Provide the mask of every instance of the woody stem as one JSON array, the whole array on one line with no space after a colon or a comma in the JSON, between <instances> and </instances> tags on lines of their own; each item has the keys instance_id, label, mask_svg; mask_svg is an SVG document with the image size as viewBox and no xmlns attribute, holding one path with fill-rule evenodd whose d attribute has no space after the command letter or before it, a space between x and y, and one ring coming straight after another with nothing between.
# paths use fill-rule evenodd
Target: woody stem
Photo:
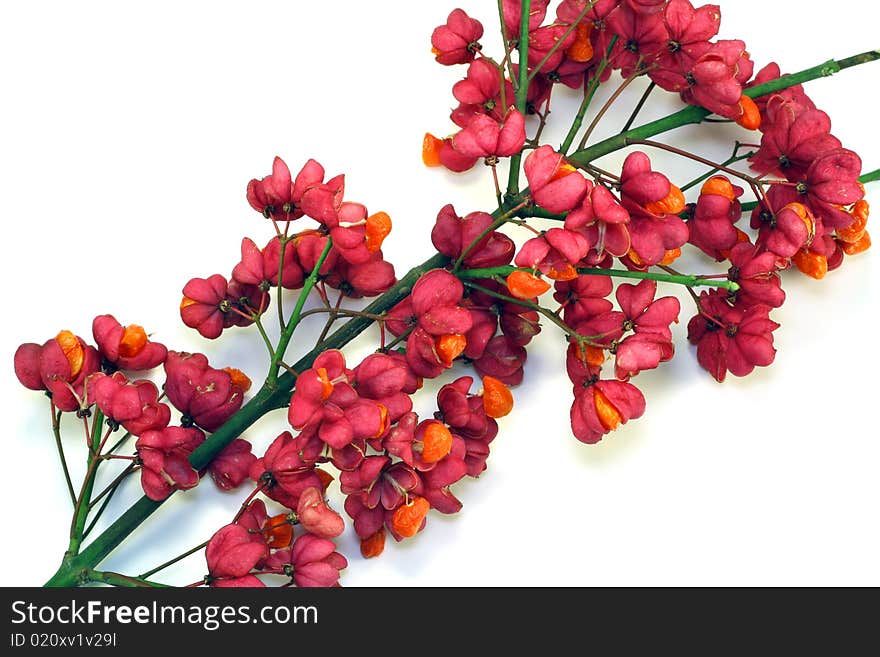
<instances>
[{"instance_id":1,"label":"woody stem","mask_svg":"<svg viewBox=\"0 0 880 657\"><path fill-rule=\"evenodd\" d=\"M643 107L651 94L656 87L656 83L652 81L646 88L626 123L622 129L623 132L629 130Z\"/></svg>"},{"instance_id":2,"label":"woody stem","mask_svg":"<svg viewBox=\"0 0 880 657\"><path fill-rule=\"evenodd\" d=\"M506 66L508 70L508 74L512 80L514 76L514 71L510 55L511 53L510 42L506 34L506 28L504 19L503 6L502 0L497 0L497 9L501 32L501 34L504 45L505 56L502 64ZM501 83L502 100L507 101L504 97L505 89L504 81L502 78ZM502 104L506 105L506 101Z\"/></svg>"},{"instance_id":3,"label":"woody stem","mask_svg":"<svg viewBox=\"0 0 880 657\"><path fill-rule=\"evenodd\" d=\"M880 168L859 176L859 182L865 184L880 181ZM751 202L743 203L741 209L743 213L752 211L759 205L759 201L753 201Z\"/></svg>"},{"instance_id":4,"label":"woody stem","mask_svg":"<svg viewBox=\"0 0 880 657\"><path fill-rule=\"evenodd\" d=\"M685 150L666 144L651 140L641 139L635 139L631 140L627 140L627 145L642 145L651 147L666 151L695 161L713 167L713 172L723 172L746 181L751 185L760 185L761 183L757 178L730 168L723 163L717 163Z\"/></svg>"},{"instance_id":5,"label":"woody stem","mask_svg":"<svg viewBox=\"0 0 880 657\"><path fill-rule=\"evenodd\" d=\"M497 299L515 304L536 311L556 325L565 333L578 342L590 344L588 339L575 331L561 320L557 315L548 309L536 303L527 300L515 298L495 291L465 279L464 283L467 287Z\"/></svg>"},{"instance_id":6,"label":"woody stem","mask_svg":"<svg viewBox=\"0 0 880 657\"><path fill-rule=\"evenodd\" d=\"M206 547L209 541L206 541L180 554L157 566L139 575L138 574L138 579L146 579L156 573L193 554Z\"/></svg>"},{"instance_id":7,"label":"woody stem","mask_svg":"<svg viewBox=\"0 0 880 657\"><path fill-rule=\"evenodd\" d=\"M583 136L578 146L579 150L584 148L589 138L603 117L624 91L642 72L638 70L633 73L622 82L596 114Z\"/></svg>"},{"instance_id":8,"label":"woody stem","mask_svg":"<svg viewBox=\"0 0 880 657\"><path fill-rule=\"evenodd\" d=\"M709 171L680 187L680 191L684 192L703 182L723 169L715 167ZM744 154L732 156L723 162L722 166L726 167L730 165L748 158L754 155L754 151L750 151Z\"/></svg>"},{"instance_id":9,"label":"woody stem","mask_svg":"<svg viewBox=\"0 0 880 657\"><path fill-rule=\"evenodd\" d=\"M112 493L119 484L137 467L135 463L131 462L116 476L112 482L105 487L100 493L92 498L89 504L89 508L93 508L104 496Z\"/></svg>"},{"instance_id":10,"label":"woody stem","mask_svg":"<svg viewBox=\"0 0 880 657\"><path fill-rule=\"evenodd\" d=\"M584 275L599 275L623 278L673 283L691 287L707 286L721 288L731 291L737 291L740 287L736 282L725 280L711 280L694 275L670 274L624 270L593 268L578 268L576 273ZM489 268L462 270L455 272L460 279L484 279L496 277L505 277L515 271L533 272L532 269L507 265Z\"/></svg>"}]
</instances>

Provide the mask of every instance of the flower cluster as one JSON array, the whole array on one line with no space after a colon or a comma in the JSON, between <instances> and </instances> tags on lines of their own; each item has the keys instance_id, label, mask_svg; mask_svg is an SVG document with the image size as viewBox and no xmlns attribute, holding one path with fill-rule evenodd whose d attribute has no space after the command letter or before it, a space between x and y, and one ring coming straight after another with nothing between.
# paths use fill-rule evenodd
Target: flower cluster
<instances>
[{"instance_id":1,"label":"flower cluster","mask_svg":"<svg viewBox=\"0 0 880 657\"><path fill-rule=\"evenodd\" d=\"M252 495L262 493L285 510L269 518L264 501L254 499L233 523L220 529L208 543L206 554L209 573L204 582L213 586L264 586L256 575L283 575L298 586L336 586L340 570L348 565L331 540L343 532L344 522L323 497L333 477L320 466L328 464L341 471L340 482L346 512L351 516L364 558L381 555L388 532L397 541L416 535L424 527L429 509L448 514L459 511L462 505L449 488L467 475L476 477L485 469L490 445L498 430L496 419L510 412L513 402L509 389L494 377L484 377L482 393L472 394L473 378L463 376L439 390L435 417L419 421L410 398L422 385L401 354L371 354L354 369L348 369L341 351L329 350L319 356L311 368L300 375L288 409L288 420L298 435L285 431L274 440L263 456L251 461L247 472L256 485ZM300 525L305 531L294 539L294 527Z\"/></svg>"},{"instance_id":2,"label":"flower cluster","mask_svg":"<svg viewBox=\"0 0 880 657\"><path fill-rule=\"evenodd\" d=\"M297 587L323 587L338 586L339 571L347 567L347 560L338 552L332 538L342 532L342 519L327 507L319 488L308 488L302 497L303 501L295 513L269 516L265 504L260 500L255 500L248 505L234 522L221 528L208 541L205 552L209 574L204 579L204 583L214 587L264 587L264 583L256 574L282 576ZM294 537L293 525L301 525L305 531Z\"/></svg>"},{"instance_id":3,"label":"flower cluster","mask_svg":"<svg viewBox=\"0 0 880 657\"><path fill-rule=\"evenodd\" d=\"M467 475L476 477L485 469L490 443L498 433L497 418L507 414L512 406L512 398L503 383L490 377L483 378L484 390L477 394L472 393L473 377L461 377L439 389L435 417L422 420L412 411L405 413L382 435L369 442L375 453L365 457L358 467L342 474L340 480L342 492L346 494L345 509L354 520L354 528L360 538L364 556L374 556L382 552L386 531L397 540L414 536L424 527L428 510L432 508L444 514L457 513L463 506L449 488Z\"/></svg>"},{"instance_id":4,"label":"flower cluster","mask_svg":"<svg viewBox=\"0 0 880 657\"><path fill-rule=\"evenodd\" d=\"M529 84L526 109L542 121L533 140L520 139L520 121L513 108L517 97L517 67L504 67L505 58L490 59L478 42L483 27L458 9L435 31L434 52L441 65L466 64L466 77L452 87L459 104L450 117L460 131L443 141L426 136L424 160L459 172L483 157L494 167L514 140L532 148L523 162L529 194L521 200L526 217L531 206L565 219L563 226L545 229L526 241L512 259L518 268L554 279L569 334L583 360L589 336L600 336L592 345L613 350L617 379L625 382L639 371L640 362L654 367L668 352L644 338L618 345L615 327L598 322L579 295L600 289L589 269L612 267L616 261L634 272L670 266L689 242L718 262L728 261L727 285L698 295L696 316L688 323L688 338L696 345L699 363L721 382L728 371L739 377L774 361L773 331L779 326L768 315L785 301L779 272L793 266L816 279L840 265L845 254L857 254L870 246L860 159L830 134L830 122L798 85L752 100L749 89L781 77L778 65L770 64L753 77L754 66L742 40L716 40L722 15L717 5L694 6L687 0L647 2L563 0L551 19L547 2L531 2L528 30ZM657 87L679 93L682 99L763 134L760 145L749 160L762 179L740 174L757 196L749 228L741 228L744 188L731 183L729 170L706 180L696 201L688 205L681 189L656 169L643 151L629 154L618 176L584 166L583 160L537 142L556 85L588 89L607 78L617 69L627 84L639 77L648 77ZM477 233L483 242L462 244L448 209L444 208L434 228L435 246L462 266L481 269L511 262L505 248L504 259L484 258L490 238L497 250L504 238L500 232ZM509 296L532 301L549 287L532 280L524 291L524 273L514 272L506 280ZM507 39L519 38L521 2L502 2ZM487 278L472 286L499 292ZM477 227L488 227L494 216L478 222L467 216Z\"/></svg>"},{"instance_id":5,"label":"flower cluster","mask_svg":"<svg viewBox=\"0 0 880 657\"><path fill-rule=\"evenodd\" d=\"M24 386L36 390L46 390L55 409L87 417L97 408L112 432L122 427L127 435L136 437L136 455L132 457L113 456L130 460L140 470L142 486L146 495L154 500L162 500L175 490L192 488L198 483L200 474L189 464L188 457L205 439L206 432L214 431L239 409L252 382L242 373L232 368L213 369L204 355L169 351L163 344L151 340L140 325L123 326L110 314L96 317L92 323L95 347L66 329L42 345L27 343L20 346L14 357L16 375ZM211 474L222 489L240 484L245 475L235 473L241 466L231 462L229 454L236 452L236 462L253 460L250 443L242 439L235 442L210 466ZM164 365L165 377L161 395L156 384L145 378L131 378ZM172 426L172 406L180 412L179 423ZM171 405L160 400L166 396Z\"/></svg>"},{"instance_id":6,"label":"flower cluster","mask_svg":"<svg viewBox=\"0 0 880 657\"><path fill-rule=\"evenodd\" d=\"M757 245L761 251L772 252L784 265L790 260L802 273L821 279L827 272L840 266L846 255L855 255L870 247L870 237L866 230L868 205L864 198L864 188L858 179L862 168L861 160L856 153L843 147L838 139L831 134L831 122L828 115L816 107L799 85L773 95L761 105L761 145L750 159L752 168L761 174L779 176L785 180L772 185L751 216L751 227L758 230ZM757 74L755 83L776 79L780 76L778 64L770 64Z\"/></svg>"},{"instance_id":7,"label":"flower cluster","mask_svg":"<svg viewBox=\"0 0 880 657\"><path fill-rule=\"evenodd\" d=\"M270 289L277 286L290 291L302 289L306 275L320 262L321 285L337 289L341 296L352 298L378 296L396 282L393 266L384 259L381 246L391 229L391 218L384 212L369 214L365 205L344 200L344 175L338 175L326 181L323 166L309 159L294 179L285 161L275 157L272 173L259 180L251 180L247 188L247 199L251 206L274 224L277 234L261 248L250 238L242 238L241 259L234 267L229 279L219 274L191 279L184 287L180 310L182 321L208 339L218 338L224 329L252 324L265 313L270 303ZM290 222L307 216L317 222L317 226L289 235Z\"/></svg>"},{"instance_id":8,"label":"flower cluster","mask_svg":"<svg viewBox=\"0 0 880 657\"><path fill-rule=\"evenodd\" d=\"M589 86L593 78L604 82L615 69L628 79L644 75L664 90L678 92L685 102L699 106L754 130L759 120L755 102L743 92L755 69L742 40L714 40L720 28L721 10L716 4L696 8L687 0L640 2L633 0L563 0L556 9L555 18L548 18L549 1L532 2L528 30L528 67L535 78L529 88L527 111L532 114L547 114L555 83L575 89ZM522 114L514 108L515 86L501 64L484 56L479 40L483 34L483 25L458 8L433 32L432 43L436 60L443 65L467 64L466 77L453 86L453 96L459 104L450 114L459 131L445 140L426 135L426 163L460 171L469 169L482 157L490 161L519 152L526 140ZM502 2L504 23L508 39L519 38L521 3L516 0Z\"/></svg>"}]
</instances>

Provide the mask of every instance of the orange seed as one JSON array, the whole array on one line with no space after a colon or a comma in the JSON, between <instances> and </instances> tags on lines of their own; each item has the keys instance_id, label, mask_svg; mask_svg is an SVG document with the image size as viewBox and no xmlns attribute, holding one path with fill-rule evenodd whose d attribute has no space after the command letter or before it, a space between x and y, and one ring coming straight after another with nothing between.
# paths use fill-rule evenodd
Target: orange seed
<instances>
[{"instance_id":1,"label":"orange seed","mask_svg":"<svg viewBox=\"0 0 880 657\"><path fill-rule=\"evenodd\" d=\"M388 410L386 406L380 403L377 403L380 413L380 419L379 428L373 438L377 438L381 436L385 431L388 426Z\"/></svg>"},{"instance_id":2,"label":"orange seed","mask_svg":"<svg viewBox=\"0 0 880 657\"><path fill-rule=\"evenodd\" d=\"M270 517L267 521L263 529L268 547L273 548L284 548L290 546L293 538L293 528L291 523L287 519L287 515L283 513Z\"/></svg>"},{"instance_id":3,"label":"orange seed","mask_svg":"<svg viewBox=\"0 0 880 657\"><path fill-rule=\"evenodd\" d=\"M714 195L722 196L732 202L736 198L733 186L729 179L723 176L713 176L705 181L701 188L701 194Z\"/></svg>"},{"instance_id":4,"label":"orange seed","mask_svg":"<svg viewBox=\"0 0 880 657\"><path fill-rule=\"evenodd\" d=\"M565 52L566 56L573 61L581 63L587 62L592 59L594 52L590 36L593 26L592 21L582 21L576 26L575 39L571 46Z\"/></svg>"},{"instance_id":5,"label":"orange seed","mask_svg":"<svg viewBox=\"0 0 880 657\"><path fill-rule=\"evenodd\" d=\"M315 468L314 472L317 475L321 482L322 489L325 493L330 484L336 479L329 473L319 468Z\"/></svg>"},{"instance_id":6,"label":"orange seed","mask_svg":"<svg viewBox=\"0 0 880 657\"><path fill-rule=\"evenodd\" d=\"M70 379L75 378L80 372L82 368L84 359L84 351L77 336L67 330L63 330L57 334L55 340L59 345L67 360L70 368Z\"/></svg>"},{"instance_id":7,"label":"orange seed","mask_svg":"<svg viewBox=\"0 0 880 657\"><path fill-rule=\"evenodd\" d=\"M739 105L742 110L742 115L736 121L737 124L749 130L757 130L761 124L761 117L760 112L756 104L750 97L743 95L739 101Z\"/></svg>"},{"instance_id":8,"label":"orange seed","mask_svg":"<svg viewBox=\"0 0 880 657\"><path fill-rule=\"evenodd\" d=\"M520 270L515 270L507 277L506 282L508 289L512 296L521 299L531 299L540 295L548 291L551 286L544 280L526 271Z\"/></svg>"},{"instance_id":9,"label":"orange seed","mask_svg":"<svg viewBox=\"0 0 880 657\"><path fill-rule=\"evenodd\" d=\"M844 243L841 245L844 252L848 255L855 255L863 252L869 249L871 245L871 240L868 232L864 231L863 236L858 241L850 243Z\"/></svg>"},{"instance_id":10,"label":"orange seed","mask_svg":"<svg viewBox=\"0 0 880 657\"><path fill-rule=\"evenodd\" d=\"M333 391L334 387L333 383L329 380L326 368L318 368L317 371L318 377L322 385L322 400L325 400L330 397Z\"/></svg>"},{"instance_id":11,"label":"orange seed","mask_svg":"<svg viewBox=\"0 0 880 657\"><path fill-rule=\"evenodd\" d=\"M563 159L554 174L550 178L549 182L555 181L565 177L571 174L576 173L577 169L573 166Z\"/></svg>"},{"instance_id":12,"label":"orange seed","mask_svg":"<svg viewBox=\"0 0 880 657\"><path fill-rule=\"evenodd\" d=\"M567 262L562 269L558 269L551 267L549 272L547 274L548 277L554 280L562 280L564 281L576 279L578 277L578 273L574 266Z\"/></svg>"},{"instance_id":13,"label":"orange seed","mask_svg":"<svg viewBox=\"0 0 880 657\"><path fill-rule=\"evenodd\" d=\"M384 240L390 232L392 228L390 216L384 212L379 212L370 216L366 220L366 225L365 229L366 235L366 245L369 252L374 253L380 249Z\"/></svg>"},{"instance_id":14,"label":"orange seed","mask_svg":"<svg viewBox=\"0 0 880 657\"><path fill-rule=\"evenodd\" d=\"M839 239L845 242L851 243L858 242L864 234L869 214L869 204L863 199L855 203L851 212L854 219L850 226L837 230L836 234Z\"/></svg>"},{"instance_id":15,"label":"orange seed","mask_svg":"<svg viewBox=\"0 0 880 657\"><path fill-rule=\"evenodd\" d=\"M827 260L826 256L802 250L792 257L793 262L799 271L817 280L822 279L827 274L828 268Z\"/></svg>"},{"instance_id":16,"label":"orange seed","mask_svg":"<svg viewBox=\"0 0 880 657\"><path fill-rule=\"evenodd\" d=\"M431 421L427 425L424 431L422 453L422 460L426 463L435 463L443 458L450 452L453 440L449 429L442 423L438 421Z\"/></svg>"},{"instance_id":17,"label":"orange seed","mask_svg":"<svg viewBox=\"0 0 880 657\"><path fill-rule=\"evenodd\" d=\"M124 328L120 341L119 348L119 355L123 357L133 357L138 355L142 351L148 340L144 328L138 325L131 325Z\"/></svg>"},{"instance_id":18,"label":"orange seed","mask_svg":"<svg viewBox=\"0 0 880 657\"><path fill-rule=\"evenodd\" d=\"M677 258L681 256L681 248L675 248L677 249L667 250L665 253L664 258L660 261L659 265L669 265L673 263Z\"/></svg>"},{"instance_id":19,"label":"orange seed","mask_svg":"<svg viewBox=\"0 0 880 657\"><path fill-rule=\"evenodd\" d=\"M751 240L748 234L741 230L737 228L737 243L750 242ZM726 249L719 252L724 259L729 259L731 249Z\"/></svg>"},{"instance_id":20,"label":"orange seed","mask_svg":"<svg viewBox=\"0 0 880 657\"><path fill-rule=\"evenodd\" d=\"M579 359L590 366L596 368L601 367L605 360L605 351L601 348L590 345L585 345L582 349L580 345L576 345L576 353Z\"/></svg>"},{"instance_id":21,"label":"orange seed","mask_svg":"<svg viewBox=\"0 0 880 657\"><path fill-rule=\"evenodd\" d=\"M679 214L685 209L686 205L684 194L676 185L670 185L670 190L666 197L660 200L649 203L644 207L647 211L657 215L664 214Z\"/></svg>"},{"instance_id":22,"label":"orange seed","mask_svg":"<svg viewBox=\"0 0 880 657\"><path fill-rule=\"evenodd\" d=\"M446 334L435 339L435 349L442 363L447 366L451 366L452 362L463 352L467 346L467 341L464 335L456 334Z\"/></svg>"},{"instance_id":23,"label":"orange seed","mask_svg":"<svg viewBox=\"0 0 880 657\"><path fill-rule=\"evenodd\" d=\"M391 519L391 525L395 532L401 536L407 538L414 536L420 529L430 507L429 503L425 498L416 496L407 503L397 508L394 512Z\"/></svg>"},{"instance_id":24,"label":"orange seed","mask_svg":"<svg viewBox=\"0 0 880 657\"><path fill-rule=\"evenodd\" d=\"M485 411L488 416L496 419L505 416L510 413L513 407L513 397L511 391L504 383L497 379L487 375L482 378L483 388L482 402Z\"/></svg>"},{"instance_id":25,"label":"orange seed","mask_svg":"<svg viewBox=\"0 0 880 657\"><path fill-rule=\"evenodd\" d=\"M631 248L627 254L627 255L634 265L638 267L643 265L643 262L634 250Z\"/></svg>"},{"instance_id":26,"label":"orange seed","mask_svg":"<svg viewBox=\"0 0 880 657\"><path fill-rule=\"evenodd\" d=\"M440 156L439 155L443 142L444 141L429 133L425 133L422 148L422 159L424 164L429 167L435 167L441 164Z\"/></svg>"},{"instance_id":27,"label":"orange seed","mask_svg":"<svg viewBox=\"0 0 880 657\"><path fill-rule=\"evenodd\" d=\"M622 417L616 408L598 388L594 388L594 402L598 418L603 427L608 431L614 430L619 426L622 421Z\"/></svg>"},{"instance_id":28,"label":"orange seed","mask_svg":"<svg viewBox=\"0 0 880 657\"><path fill-rule=\"evenodd\" d=\"M384 550L386 534L385 526L382 526L377 532L366 538L361 539L360 546L361 555L365 558L371 558L379 556Z\"/></svg>"},{"instance_id":29,"label":"orange seed","mask_svg":"<svg viewBox=\"0 0 880 657\"><path fill-rule=\"evenodd\" d=\"M230 376L233 385L239 387L246 393L251 388L252 382L243 372L235 368L229 367L223 368Z\"/></svg>"},{"instance_id":30,"label":"orange seed","mask_svg":"<svg viewBox=\"0 0 880 657\"><path fill-rule=\"evenodd\" d=\"M815 221L811 213L806 206L800 203L794 202L785 206L782 210L789 209L795 212L801 219L807 228L811 239L815 232Z\"/></svg>"}]
</instances>

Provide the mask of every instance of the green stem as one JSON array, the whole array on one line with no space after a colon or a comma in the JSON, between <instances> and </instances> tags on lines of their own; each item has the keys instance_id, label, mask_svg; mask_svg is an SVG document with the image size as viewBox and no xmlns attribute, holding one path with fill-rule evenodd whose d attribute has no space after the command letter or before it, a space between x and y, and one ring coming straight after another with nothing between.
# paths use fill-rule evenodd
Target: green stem
<instances>
[{"instance_id":1,"label":"green stem","mask_svg":"<svg viewBox=\"0 0 880 657\"><path fill-rule=\"evenodd\" d=\"M282 284L283 276L284 259L288 238L279 235L279 267L277 281L277 295L276 302L279 327L282 332L285 327L285 322L283 308L283 288ZM271 352L271 344L270 349Z\"/></svg>"},{"instance_id":2,"label":"green stem","mask_svg":"<svg viewBox=\"0 0 880 657\"><path fill-rule=\"evenodd\" d=\"M495 221L477 235L465 248L455 261L451 270L455 271L460 268L463 262L476 246L488 235L509 221L514 214L529 207L525 196L529 190L524 190L523 194L518 194L514 196L508 196L507 202L497 209L491 214Z\"/></svg>"},{"instance_id":3,"label":"green stem","mask_svg":"<svg viewBox=\"0 0 880 657\"><path fill-rule=\"evenodd\" d=\"M580 151L584 147L601 120L628 86L639 76L644 74L638 65L636 71L624 80L610 96L596 114L582 137L578 147Z\"/></svg>"},{"instance_id":4,"label":"green stem","mask_svg":"<svg viewBox=\"0 0 880 657\"><path fill-rule=\"evenodd\" d=\"M93 516L91 521L85 529L83 533L83 539L87 538L96 525L102 515L112 499L117 488L114 488L104 499L100 506Z\"/></svg>"},{"instance_id":5,"label":"green stem","mask_svg":"<svg viewBox=\"0 0 880 657\"><path fill-rule=\"evenodd\" d=\"M56 414L54 405L50 400L50 410L52 417L52 428L57 450L71 501L75 508L77 499L73 486L62 443L60 432L60 419L62 415L60 411Z\"/></svg>"},{"instance_id":6,"label":"green stem","mask_svg":"<svg viewBox=\"0 0 880 657\"><path fill-rule=\"evenodd\" d=\"M531 217L549 219L560 221L564 221L568 213L553 213L539 206L532 206L517 212L516 216L523 218L527 218Z\"/></svg>"},{"instance_id":7,"label":"green stem","mask_svg":"<svg viewBox=\"0 0 880 657\"><path fill-rule=\"evenodd\" d=\"M267 348L270 358L270 362L275 356L275 350L273 347L266 331L262 324L261 316L257 315L254 319L254 323L263 342Z\"/></svg>"},{"instance_id":8,"label":"green stem","mask_svg":"<svg viewBox=\"0 0 880 657\"><path fill-rule=\"evenodd\" d=\"M280 338L271 361L266 384L270 389L276 385L280 368L280 364L283 360L287 348L295 330L299 323L302 310L310 292L316 284L319 272L332 247L332 239L328 237L327 242L312 271L305 281L295 307Z\"/></svg>"},{"instance_id":9,"label":"green stem","mask_svg":"<svg viewBox=\"0 0 880 657\"><path fill-rule=\"evenodd\" d=\"M103 501L98 509L93 516L91 521L83 534L83 540L89 535L96 525L125 478L135 471L136 467L132 461L114 480L110 485L90 502L89 507L90 511L99 500L103 497Z\"/></svg>"},{"instance_id":10,"label":"green stem","mask_svg":"<svg viewBox=\"0 0 880 657\"><path fill-rule=\"evenodd\" d=\"M629 140L649 138L681 126L700 123L711 113L702 107L690 106L675 113L633 129L624 132L572 154L568 158L573 165L586 165L598 158L626 147ZM752 98L763 96L806 82L820 78L830 76L844 69L880 59L880 50L874 50L840 60L830 60L820 65L743 90L744 94Z\"/></svg>"},{"instance_id":11,"label":"green stem","mask_svg":"<svg viewBox=\"0 0 880 657\"><path fill-rule=\"evenodd\" d=\"M529 85L528 68L529 24L531 5L531 0L521 0L520 31L519 40L517 45L519 54L518 84L516 90L516 109L525 116L527 95ZM519 190L519 177L522 152L512 155L510 162L510 167L507 193L512 196L517 194Z\"/></svg>"},{"instance_id":12,"label":"green stem","mask_svg":"<svg viewBox=\"0 0 880 657\"><path fill-rule=\"evenodd\" d=\"M859 179L863 184L874 182L880 180L880 169L878 169L861 176Z\"/></svg>"},{"instance_id":13,"label":"green stem","mask_svg":"<svg viewBox=\"0 0 880 657\"><path fill-rule=\"evenodd\" d=\"M731 291L739 290L739 285L733 281L719 280L711 280L692 275L677 275L625 270L590 268L577 268L578 274L587 275L601 275L622 278L649 280L679 284L689 287L707 286L721 288ZM505 277L514 271L521 271L532 272L532 269L508 265L497 267L465 270L456 271L456 276L462 279L486 279L498 276Z\"/></svg>"},{"instance_id":14,"label":"green stem","mask_svg":"<svg viewBox=\"0 0 880 657\"><path fill-rule=\"evenodd\" d=\"M611 40L605 55L598 65L596 70L590 80L589 86L585 92L584 98L576 114L572 124L565 138L560 146L559 151L561 154L565 155L573 142L582 125L585 114L591 103L600 83L601 77L610 60L610 54L618 39L616 34Z\"/></svg>"},{"instance_id":15,"label":"green stem","mask_svg":"<svg viewBox=\"0 0 880 657\"><path fill-rule=\"evenodd\" d=\"M87 470L83 482L80 493L77 499L71 523L70 539L68 549L65 555L65 560L71 559L79 552L89 511L89 503L94 486L98 467L101 461L97 452L100 444L104 423L104 415L96 406L94 411Z\"/></svg>"},{"instance_id":16,"label":"green stem","mask_svg":"<svg viewBox=\"0 0 880 657\"><path fill-rule=\"evenodd\" d=\"M736 282L727 280L712 280L693 275L683 275L663 274L652 272L646 272L597 268L588 270L578 269L578 274L586 274L605 275L615 277L673 283L691 287L707 286L725 289L734 292L740 289Z\"/></svg>"},{"instance_id":17,"label":"green stem","mask_svg":"<svg viewBox=\"0 0 880 657\"><path fill-rule=\"evenodd\" d=\"M537 312L559 327L565 333L579 342L591 344L587 338L579 334L569 326L558 316L546 308L538 304L528 300L515 298L495 291L475 283L466 280L464 284L469 288L483 293L494 298L528 308Z\"/></svg>"},{"instance_id":18,"label":"green stem","mask_svg":"<svg viewBox=\"0 0 880 657\"><path fill-rule=\"evenodd\" d=\"M75 586L80 580L81 574L96 566L162 505L164 501L154 501L144 496L136 502L75 557L65 560L55 574L47 581L46 586ZM221 450L267 413L287 405L296 381L294 374L286 373L278 378L274 389L264 385L253 398L190 455L190 462L197 471L206 467ZM441 254L436 254L422 264L412 269L384 294L364 309L367 315L380 315L405 298L421 275L430 270L449 265L449 259ZM369 327L375 321L368 317L355 317L347 322L293 365L293 369L299 372L309 369L317 357L326 350L341 348Z\"/></svg>"},{"instance_id":19,"label":"green stem","mask_svg":"<svg viewBox=\"0 0 880 657\"><path fill-rule=\"evenodd\" d=\"M95 457L99 457L98 450L101 444L104 427L104 422L105 416L97 406L95 406L91 434L90 448Z\"/></svg>"},{"instance_id":20,"label":"green stem","mask_svg":"<svg viewBox=\"0 0 880 657\"><path fill-rule=\"evenodd\" d=\"M679 188L683 193L706 180L722 170L722 168L715 167ZM726 167L737 162L744 160L754 155L754 151L749 151L749 152L739 156L733 156L724 161L721 165L722 167Z\"/></svg>"},{"instance_id":21,"label":"green stem","mask_svg":"<svg viewBox=\"0 0 880 657\"><path fill-rule=\"evenodd\" d=\"M82 574L83 582L98 582L120 587L157 588L169 588L170 585L147 580L142 578L129 576L114 572L108 571L99 571L91 569L86 569Z\"/></svg>"}]
</instances>

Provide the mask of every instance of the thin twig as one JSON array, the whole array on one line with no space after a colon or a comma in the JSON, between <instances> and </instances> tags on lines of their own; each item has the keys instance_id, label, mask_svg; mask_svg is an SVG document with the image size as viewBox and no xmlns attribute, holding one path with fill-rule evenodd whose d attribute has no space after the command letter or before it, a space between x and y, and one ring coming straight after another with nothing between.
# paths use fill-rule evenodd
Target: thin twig
<instances>
[{"instance_id":1,"label":"thin twig","mask_svg":"<svg viewBox=\"0 0 880 657\"><path fill-rule=\"evenodd\" d=\"M209 541L206 541L169 560L163 563L158 566L143 573L137 576L140 579L146 579L156 573L193 554L206 547Z\"/></svg>"},{"instance_id":2,"label":"thin twig","mask_svg":"<svg viewBox=\"0 0 880 657\"><path fill-rule=\"evenodd\" d=\"M72 482L64 451L60 433L60 421L62 414L61 410L56 413L56 407L50 399L50 411L52 418L52 428L58 453L66 483L72 504L76 507L76 494Z\"/></svg>"},{"instance_id":3,"label":"thin twig","mask_svg":"<svg viewBox=\"0 0 880 657\"><path fill-rule=\"evenodd\" d=\"M652 92L656 88L656 84L652 80L645 90L643 94L626 123L620 132L625 132L629 130L635 120Z\"/></svg>"}]
</instances>

